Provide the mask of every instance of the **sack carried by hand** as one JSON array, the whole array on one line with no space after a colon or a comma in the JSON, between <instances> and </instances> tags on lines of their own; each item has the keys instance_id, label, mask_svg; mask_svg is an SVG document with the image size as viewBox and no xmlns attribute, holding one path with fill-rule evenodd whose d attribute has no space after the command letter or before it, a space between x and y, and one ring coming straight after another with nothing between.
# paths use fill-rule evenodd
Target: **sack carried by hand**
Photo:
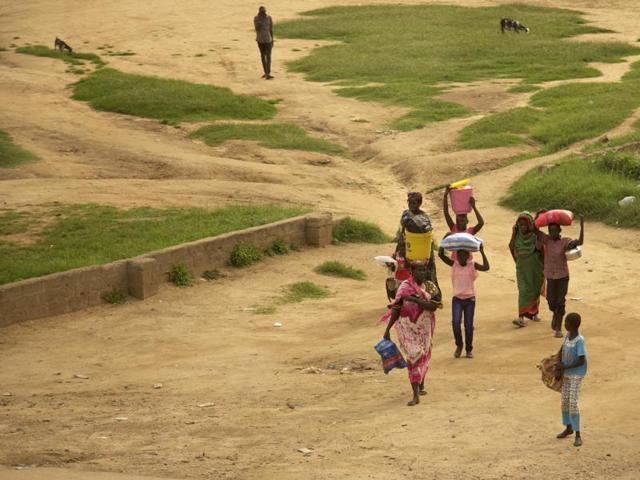
<instances>
[{"instance_id":1,"label":"sack carried by hand","mask_svg":"<svg viewBox=\"0 0 640 480\"><path fill-rule=\"evenodd\" d=\"M561 375L559 378L556 374L556 366L559 361L557 354L556 354L549 357L542 359L540 363L537 367L541 372L542 382L549 388L557 392L561 392L563 380Z\"/></svg>"},{"instance_id":2,"label":"sack carried by hand","mask_svg":"<svg viewBox=\"0 0 640 480\"><path fill-rule=\"evenodd\" d=\"M374 348L381 356L384 373L387 374L394 368L406 368L407 365L398 348L391 340L382 339Z\"/></svg>"}]
</instances>

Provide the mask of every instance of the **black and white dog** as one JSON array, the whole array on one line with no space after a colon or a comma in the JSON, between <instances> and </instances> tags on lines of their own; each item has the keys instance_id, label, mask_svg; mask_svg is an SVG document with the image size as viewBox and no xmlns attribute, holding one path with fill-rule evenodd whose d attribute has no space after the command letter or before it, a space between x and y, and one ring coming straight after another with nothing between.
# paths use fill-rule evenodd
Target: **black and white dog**
<instances>
[{"instance_id":1,"label":"black and white dog","mask_svg":"<svg viewBox=\"0 0 640 480\"><path fill-rule=\"evenodd\" d=\"M530 29L518 21L508 18L501 18L500 25L501 31L504 35L505 30L511 30L517 33L521 31L528 33L530 32Z\"/></svg>"}]
</instances>

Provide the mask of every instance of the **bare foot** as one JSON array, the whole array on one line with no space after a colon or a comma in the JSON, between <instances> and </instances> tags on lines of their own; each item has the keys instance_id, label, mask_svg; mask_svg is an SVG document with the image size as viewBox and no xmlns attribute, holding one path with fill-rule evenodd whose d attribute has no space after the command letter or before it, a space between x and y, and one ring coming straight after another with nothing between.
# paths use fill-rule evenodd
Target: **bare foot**
<instances>
[{"instance_id":1,"label":"bare foot","mask_svg":"<svg viewBox=\"0 0 640 480\"><path fill-rule=\"evenodd\" d=\"M579 432L576 432L576 435L573 446L578 447L582 446L583 443L580 435Z\"/></svg>"},{"instance_id":2,"label":"bare foot","mask_svg":"<svg viewBox=\"0 0 640 480\"><path fill-rule=\"evenodd\" d=\"M559 434L557 436L558 439L562 439L567 437L568 436L573 434L574 433L572 428L571 426L567 426L565 430Z\"/></svg>"},{"instance_id":3,"label":"bare foot","mask_svg":"<svg viewBox=\"0 0 640 480\"><path fill-rule=\"evenodd\" d=\"M454 353L454 358L460 358L462 350L462 347L457 347Z\"/></svg>"}]
</instances>

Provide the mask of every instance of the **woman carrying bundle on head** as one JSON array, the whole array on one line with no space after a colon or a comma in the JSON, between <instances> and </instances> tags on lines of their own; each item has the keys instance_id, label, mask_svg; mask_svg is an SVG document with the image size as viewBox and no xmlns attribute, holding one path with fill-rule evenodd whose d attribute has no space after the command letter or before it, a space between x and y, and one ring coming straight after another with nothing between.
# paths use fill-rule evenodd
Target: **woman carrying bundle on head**
<instances>
[{"instance_id":1,"label":"woman carrying bundle on head","mask_svg":"<svg viewBox=\"0 0 640 480\"><path fill-rule=\"evenodd\" d=\"M402 262L408 263L416 261L421 261L427 263L427 279L437 287L439 293L439 288L434 258L434 252L432 239L433 231L431 220L428 214L421 209L423 198L421 192L410 192L407 199L408 209L404 210L401 216L397 247L395 255L396 259ZM436 300L440 301L440 296Z\"/></svg>"},{"instance_id":2,"label":"woman carrying bundle on head","mask_svg":"<svg viewBox=\"0 0 640 480\"><path fill-rule=\"evenodd\" d=\"M452 284L452 326L456 347L454 354L454 358L460 358L463 348L465 348L467 358L473 358L474 321L476 304L476 292L475 283L479 271L489 271L490 265L485 253L482 241L467 233L459 233L446 236L441 243L439 251L439 257L444 263L452 268L451 276ZM480 252L483 262L482 264L474 262L470 253L477 250ZM445 254L445 249L452 251L451 258ZM463 342L462 330L463 316L465 333Z\"/></svg>"},{"instance_id":3,"label":"woman carrying bundle on head","mask_svg":"<svg viewBox=\"0 0 640 480\"><path fill-rule=\"evenodd\" d=\"M431 357L434 330L436 321L435 310L442 307L441 303L434 300L435 296L440 294L435 285L427 280L428 270L428 262L414 262L410 263L411 277L400 284L395 299L387 313L382 317L381 321L388 323L383 338L390 341L390 328L395 327L401 351L404 355L408 368L409 380L411 384L413 396L407 405L412 406L420 403L420 396L427 394L424 383Z\"/></svg>"},{"instance_id":4,"label":"woman carrying bundle on head","mask_svg":"<svg viewBox=\"0 0 640 480\"><path fill-rule=\"evenodd\" d=\"M542 250L537 243L537 229L532 215L525 211L518 215L516 222L512 229L512 234L509 246L512 257L516 265L516 273L518 292L518 318L513 320L513 324L520 328L526 326L525 319L540 321L539 312L540 297L544 289L544 263Z\"/></svg>"}]
</instances>

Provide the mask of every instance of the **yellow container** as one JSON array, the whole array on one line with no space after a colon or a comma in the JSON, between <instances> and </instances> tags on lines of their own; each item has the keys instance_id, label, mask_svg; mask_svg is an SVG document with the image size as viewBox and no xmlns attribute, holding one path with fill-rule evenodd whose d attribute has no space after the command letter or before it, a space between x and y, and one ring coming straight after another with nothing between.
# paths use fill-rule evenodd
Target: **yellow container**
<instances>
[{"instance_id":1,"label":"yellow container","mask_svg":"<svg viewBox=\"0 0 640 480\"><path fill-rule=\"evenodd\" d=\"M466 186L470 183L470 179L468 178L466 179L465 179L452 183L449 185L450 189L455 189L462 188Z\"/></svg>"},{"instance_id":2,"label":"yellow container","mask_svg":"<svg viewBox=\"0 0 640 480\"><path fill-rule=\"evenodd\" d=\"M405 236L406 258L411 261L422 260L427 260L431 255L433 233L431 232L422 233L418 234L405 231Z\"/></svg>"}]
</instances>

